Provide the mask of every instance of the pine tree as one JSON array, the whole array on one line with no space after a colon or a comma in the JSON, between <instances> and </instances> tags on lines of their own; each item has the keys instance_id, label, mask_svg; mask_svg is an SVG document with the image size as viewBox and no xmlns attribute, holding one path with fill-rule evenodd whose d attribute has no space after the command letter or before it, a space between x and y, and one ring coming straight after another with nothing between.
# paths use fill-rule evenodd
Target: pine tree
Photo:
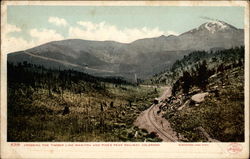
<instances>
[{"instance_id":1,"label":"pine tree","mask_svg":"<svg viewBox=\"0 0 250 159\"><path fill-rule=\"evenodd\" d=\"M184 72L182 78L182 85L183 93L185 93L185 94L189 92L189 90L192 85L192 78L189 72L185 71Z\"/></svg>"},{"instance_id":2,"label":"pine tree","mask_svg":"<svg viewBox=\"0 0 250 159\"><path fill-rule=\"evenodd\" d=\"M197 70L197 79L196 84L200 89L205 90L206 90L207 84L208 84L209 72L208 70L206 61L205 60L199 64Z\"/></svg>"}]
</instances>

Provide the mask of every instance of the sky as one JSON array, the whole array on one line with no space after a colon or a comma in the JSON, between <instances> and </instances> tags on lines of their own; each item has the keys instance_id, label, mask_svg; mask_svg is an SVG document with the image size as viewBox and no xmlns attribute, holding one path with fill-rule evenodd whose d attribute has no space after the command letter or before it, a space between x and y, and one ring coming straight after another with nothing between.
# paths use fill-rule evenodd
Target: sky
<instances>
[{"instance_id":1,"label":"sky","mask_svg":"<svg viewBox=\"0 0 250 159\"><path fill-rule=\"evenodd\" d=\"M193 7L189 6L185 7L161 6L125 6L48 6L22 5L16 6L8 6L7 11L7 23L6 30L4 37L8 39L4 47L4 51L9 52L24 50L48 42L57 40L70 39L100 40L98 41L111 40L126 43L128 43L138 39L154 37L165 35L177 35L197 27L206 22L211 21L208 19L217 19L228 23L238 28L243 28L244 24L244 7Z\"/></svg>"}]
</instances>

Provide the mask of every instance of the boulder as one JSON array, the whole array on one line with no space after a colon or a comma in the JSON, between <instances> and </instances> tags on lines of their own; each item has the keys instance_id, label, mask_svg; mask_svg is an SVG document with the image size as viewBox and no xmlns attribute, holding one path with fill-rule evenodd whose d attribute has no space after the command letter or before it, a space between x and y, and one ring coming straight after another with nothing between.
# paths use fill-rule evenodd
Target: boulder
<instances>
[{"instance_id":1,"label":"boulder","mask_svg":"<svg viewBox=\"0 0 250 159\"><path fill-rule=\"evenodd\" d=\"M192 96L191 99L193 101L196 103L200 103L204 101L205 97L209 95L209 93L207 92L203 93L199 93Z\"/></svg>"}]
</instances>

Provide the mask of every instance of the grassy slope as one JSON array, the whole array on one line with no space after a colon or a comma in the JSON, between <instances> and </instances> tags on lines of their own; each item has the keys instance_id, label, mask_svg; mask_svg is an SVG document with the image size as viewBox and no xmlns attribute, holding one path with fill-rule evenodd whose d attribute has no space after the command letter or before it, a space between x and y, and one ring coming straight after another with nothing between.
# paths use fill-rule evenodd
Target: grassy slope
<instances>
[{"instance_id":1,"label":"grassy slope","mask_svg":"<svg viewBox=\"0 0 250 159\"><path fill-rule=\"evenodd\" d=\"M74 83L75 87L84 87L85 91L80 94L73 93L68 89L65 90L63 96L63 101L60 93L52 92L52 97L48 96L48 90L41 88L34 88L16 82L16 86L9 87L8 92L8 141L92 141L143 141L147 138L147 141L160 141L155 137L133 126L133 122L140 113L142 111L151 105L152 99L159 95L153 88L137 87L129 85L116 85L108 83L102 83L106 87L103 89L97 89L89 83L83 81L78 83ZM66 115L61 115L65 106L69 106L70 113ZM101 103L103 107L103 111L101 111ZM136 130L138 135L135 138ZM130 107L129 100L132 103ZM113 108L111 102L113 102Z\"/></svg>"}]
</instances>

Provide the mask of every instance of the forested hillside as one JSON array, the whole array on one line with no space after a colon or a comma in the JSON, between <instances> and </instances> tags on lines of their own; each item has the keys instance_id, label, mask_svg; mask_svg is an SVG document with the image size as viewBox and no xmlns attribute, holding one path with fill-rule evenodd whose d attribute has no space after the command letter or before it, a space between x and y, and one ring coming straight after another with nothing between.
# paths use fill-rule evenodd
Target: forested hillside
<instances>
[{"instance_id":1,"label":"forested hillside","mask_svg":"<svg viewBox=\"0 0 250 159\"><path fill-rule=\"evenodd\" d=\"M133 126L133 122L140 113L142 111L148 108L151 104L152 99L158 95L157 90L152 90L149 88L136 86L118 78L98 78L79 72L71 70L57 70L47 69L43 67L24 62L17 65L8 63L8 141L160 141L154 134L150 134Z\"/></svg>"},{"instance_id":2,"label":"forested hillside","mask_svg":"<svg viewBox=\"0 0 250 159\"><path fill-rule=\"evenodd\" d=\"M184 141L238 141L244 141L244 47L237 47L232 49L207 52L194 52L185 57L181 60L176 62L170 70L163 74L155 76L150 82L155 83L168 83L172 85L172 96L165 101L165 105L161 109L164 113L164 117L170 122L175 131L181 134L186 138Z\"/></svg>"},{"instance_id":3,"label":"forested hillside","mask_svg":"<svg viewBox=\"0 0 250 159\"><path fill-rule=\"evenodd\" d=\"M145 83L164 84L170 84L175 82L185 73L183 72L187 72L191 74L193 73L197 73L197 69L201 65L203 61L205 61L209 71L213 71L208 73L213 74L215 71L226 68L227 69L231 67L232 66L239 65L243 65L244 59L244 47L235 47L235 48L223 50L219 49L218 50L214 49L210 51L197 51L193 52L188 55L184 56L181 60L177 60L172 66L171 68L165 71L158 74L155 74L153 78L149 80L145 81Z\"/></svg>"}]
</instances>

